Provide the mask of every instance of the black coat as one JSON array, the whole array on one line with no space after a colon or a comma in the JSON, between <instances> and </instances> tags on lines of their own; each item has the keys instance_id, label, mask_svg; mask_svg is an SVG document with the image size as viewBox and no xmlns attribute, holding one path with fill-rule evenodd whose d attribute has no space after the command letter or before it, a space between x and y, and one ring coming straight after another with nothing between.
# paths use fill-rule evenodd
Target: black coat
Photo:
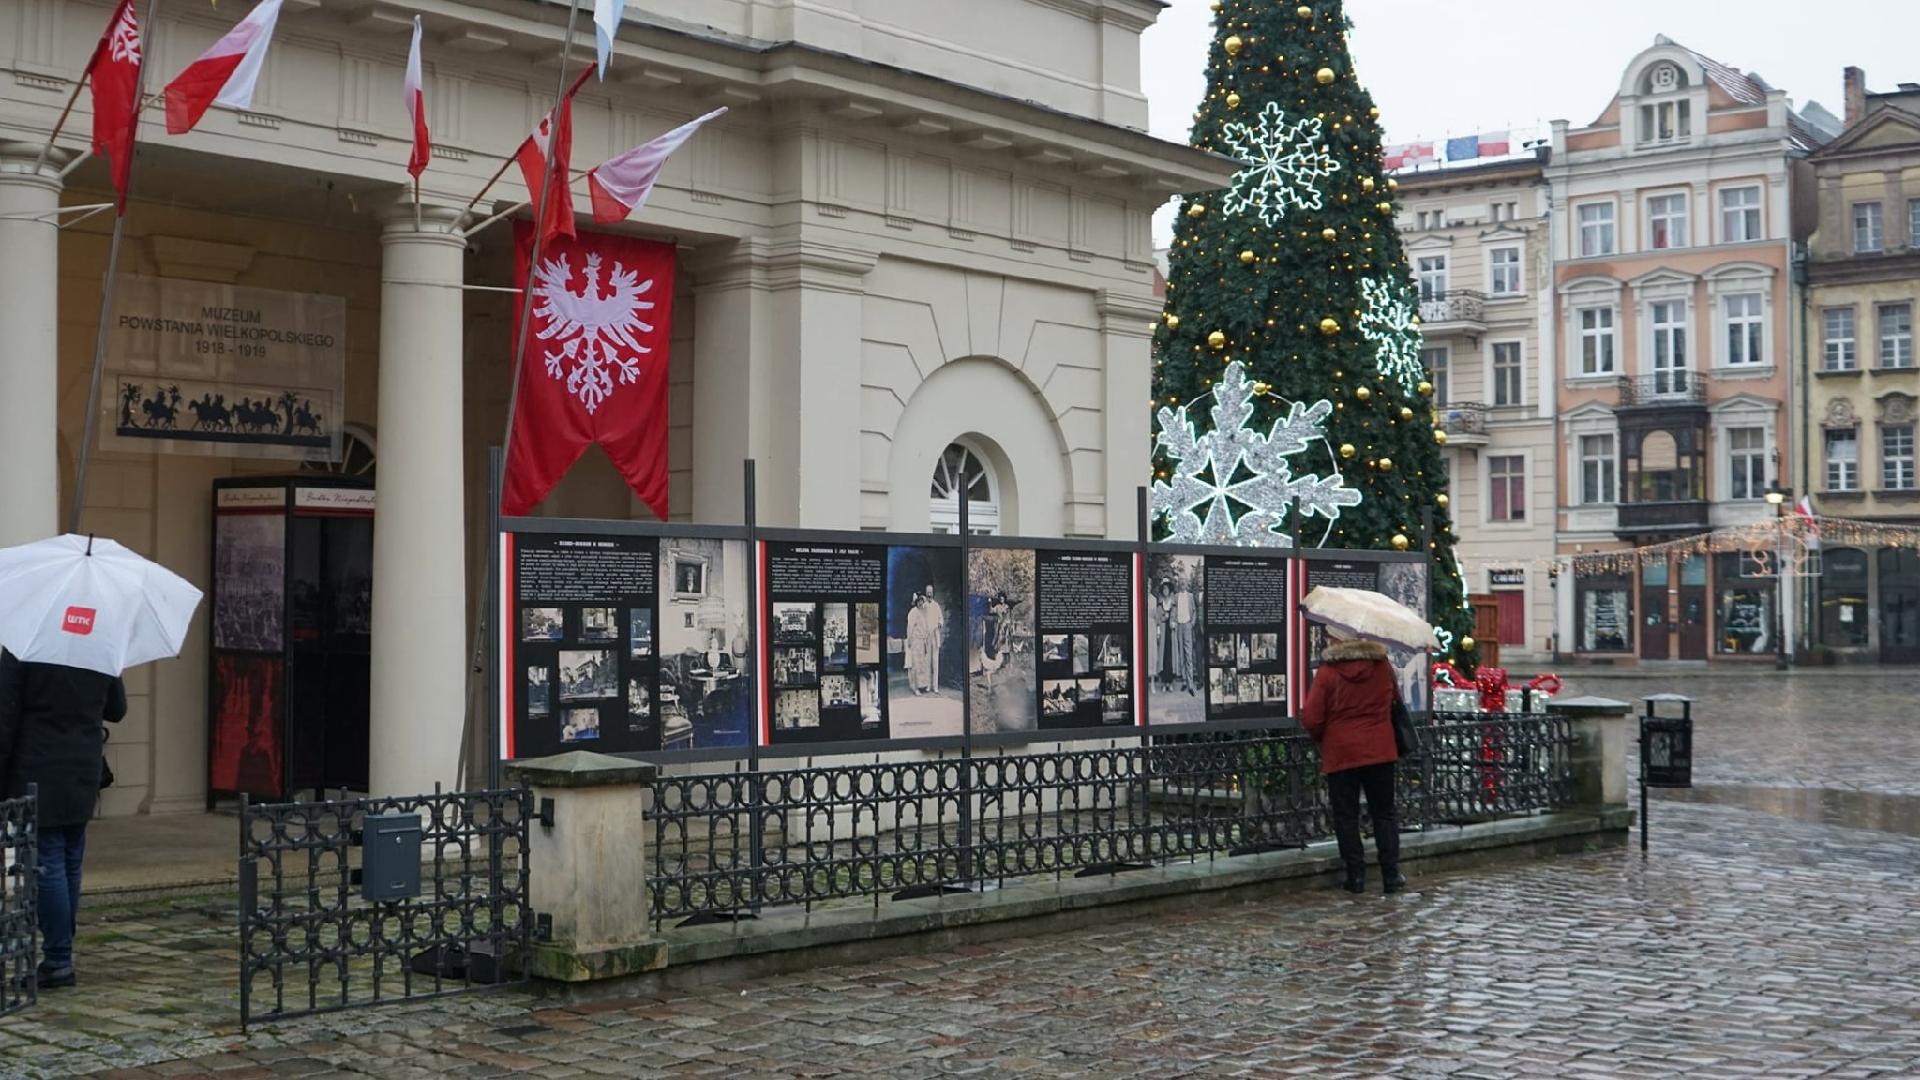
<instances>
[{"instance_id":1,"label":"black coat","mask_svg":"<svg viewBox=\"0 0 1920 1080\"><path fill-rule=\"evenodd\" d=\"M91 819L98 799L102 772L104 733L103 722L119 722L128 710L122 679L78 668L18 660L10 654L0 653L0 795L10 798L25 795L28 783L38 784L38 820L41 827L54 828L84 825Z\"/></svg>"}]
</instances>

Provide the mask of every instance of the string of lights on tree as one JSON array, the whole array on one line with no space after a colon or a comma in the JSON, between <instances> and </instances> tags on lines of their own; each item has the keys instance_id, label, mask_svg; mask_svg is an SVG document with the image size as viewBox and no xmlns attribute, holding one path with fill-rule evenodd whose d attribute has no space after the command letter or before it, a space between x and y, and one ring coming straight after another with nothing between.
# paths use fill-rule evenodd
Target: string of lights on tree
<instances>
[{"instance_id":1,"label":"string of lights on tree","mask_svg":"<svg viewBox=\"0 0 1920 1080\"><path fill-rule=\"evenodd\" d=\"M1323 546L1408 551L1425 542L1436 569L1432 601L1436 630L1451 660L1472 664L1472 620L1448 509L1445 433L1433 420L1430 379L1421 362L1417 295L1394 224L1396 183L1382 170L1380 112L1354 78L1341 0L1289 6L1265 0L1220 0L1209 57L1207 95L1194 115L1191 142L1244 163L1226 189L1186 197L1169 256L1167 304L1155 331L1154 403L1162 419L1154 462L1161 537L1220 536L1225 526L1211 508L1240 503L1261 543L1287 543L1272 518L1292 504L1303 517L1332 509ZM1196 472L1212 416L1205 410L1184 411L1231 377L1252 387L1246 416L1232 409L1224 421L1256 434L1286 431L1297 411L1330 407L1316 423L1338 460L1342 504L1308 504L1295 498L1301 478L1274 468L1260 485L1235 490L1236 477ZM1169 417L1192 430L1168 439Z\"/></svg>"}]
</instances>

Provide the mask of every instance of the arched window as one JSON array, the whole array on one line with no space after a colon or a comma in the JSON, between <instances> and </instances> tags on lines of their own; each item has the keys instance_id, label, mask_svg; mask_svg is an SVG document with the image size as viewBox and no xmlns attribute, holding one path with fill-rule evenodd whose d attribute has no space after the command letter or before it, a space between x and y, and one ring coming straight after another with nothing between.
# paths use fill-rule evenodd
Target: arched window
<instances>
[{"instance_id":1,"label":"arched window","mask_svg":"<svg viewBox=\"0 0 1920 1080\"><path fill-rule=\"evenodd\" d=\"M972 535L996 535L1000 533L1001 515L999 483L992 466L984 457L964 442L955 442L948 446L935 466L930 487L930 514L932 530L937 533L957 533L959 528L960 499L963 495L968 501L968 529Z\"/></svg>"}]
</instances>

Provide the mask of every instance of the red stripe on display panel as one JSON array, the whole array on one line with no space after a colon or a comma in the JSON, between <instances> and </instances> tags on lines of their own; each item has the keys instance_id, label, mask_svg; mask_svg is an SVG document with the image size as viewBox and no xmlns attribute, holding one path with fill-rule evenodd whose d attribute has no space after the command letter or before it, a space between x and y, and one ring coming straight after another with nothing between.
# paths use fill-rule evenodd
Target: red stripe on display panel
<instances>
[{"instance_id":1,"label":"red stripe on display panel","mask_svg":"<svg viewBox=\"0 0 1920 1080\"><path fill-rule=\"evenodd\" d=\"M504 748L506 761L516 757L514 712L515 692L515 665L512 600L514 587L513 537L511 533L501 533L500 580L501 584L499 630L501 641L502 664L498 676L500 680L502 737L500 745Z\"/></svg>"}]
</instances>

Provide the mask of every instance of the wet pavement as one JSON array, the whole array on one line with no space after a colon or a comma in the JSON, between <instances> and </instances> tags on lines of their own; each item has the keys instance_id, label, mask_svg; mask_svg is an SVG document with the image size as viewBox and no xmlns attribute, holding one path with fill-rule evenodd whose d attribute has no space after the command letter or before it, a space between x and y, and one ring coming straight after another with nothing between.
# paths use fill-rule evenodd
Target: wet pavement
<instances>
[{"instance_id":1,"label":"wet pavement","mask_svg":"<svg viewBox=\"0 0 1920 1080\"><path fill-rule=\"evenodd\" d=\"M1904 763L1920 761L1913 673L1844 678L1641 680L1569 678L1567 691L1632 699L1670 687L1697 696L1696 789L1654 805L1653 852L1608 851L1417 878L1415 891L1393 898L1321 892L1228 906L1201 902L1184 914L576 1008L555 1008L510 992L294 1022L240 1036L233 1027L231 929L221 908L178 904L89 914L81 945L83 987L49 995L31 1016L0 1022L0 1076L494 1076L942 1076L1553 1077L1920 1076L1920 837L1902 810L1920 790Z\"/></svg>"}]
</instances>

